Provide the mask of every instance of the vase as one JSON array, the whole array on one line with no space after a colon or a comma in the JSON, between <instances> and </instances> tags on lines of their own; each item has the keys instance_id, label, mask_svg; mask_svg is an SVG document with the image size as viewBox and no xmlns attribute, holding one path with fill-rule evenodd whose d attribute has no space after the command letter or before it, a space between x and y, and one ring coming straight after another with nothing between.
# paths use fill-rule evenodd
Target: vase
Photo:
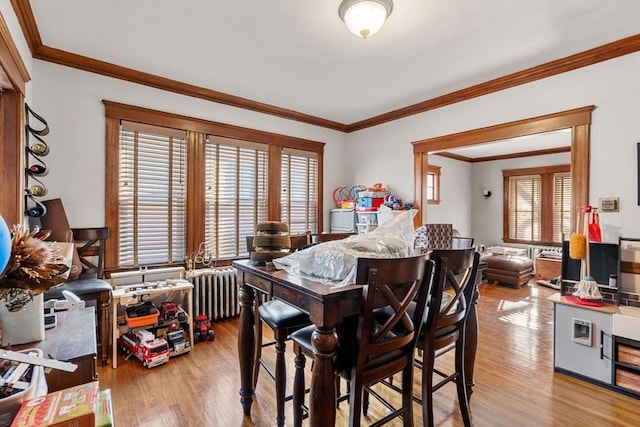
<instances>
[{"instance_id":1,"label":"vase","mask_svg":"<svg viewBox=\"0 0 640 427\"><path fill-rule=\"evenodd\" d=\"M11 313L6 307L5 303L0 300L0 327L2 330L2 346L24 344L43 340L45 335L44 322L44 306L43 293L33 297L33 300L28 303L21 309Z\"/></svg>"}]
</instances>

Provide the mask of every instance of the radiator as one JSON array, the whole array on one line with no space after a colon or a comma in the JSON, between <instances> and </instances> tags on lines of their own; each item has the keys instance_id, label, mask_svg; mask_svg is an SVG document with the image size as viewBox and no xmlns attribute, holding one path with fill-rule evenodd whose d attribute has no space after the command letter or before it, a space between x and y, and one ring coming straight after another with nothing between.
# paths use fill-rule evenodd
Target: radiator
<instances>
[{"instance_id":1,"label":"radiator","mask_svg":"<svg viewBox=\"0 0 640 427\"><path fill-rule=\"evenodd\" d=\"M194 314L207 314L211 320L218 320L233 317L239 315L238 290L236 279L236 270L230 267L225 268L192 270L186 273L186 278L194 285L193 294L193 306Z\"/></svg>"},{"instance_id":2,"label":"radiator","mask_svg":"<svg viewBox=\"0 0 640 427\"><path fill-rule=\"evenodd\" d=\"M543 251L558 252L558 258L560 258L562 253L562 247L553 246L533 245L529 245L527 248L527 257L531 259L531 260L535 260L536 256Z\"/></svg>"}]
</instances>

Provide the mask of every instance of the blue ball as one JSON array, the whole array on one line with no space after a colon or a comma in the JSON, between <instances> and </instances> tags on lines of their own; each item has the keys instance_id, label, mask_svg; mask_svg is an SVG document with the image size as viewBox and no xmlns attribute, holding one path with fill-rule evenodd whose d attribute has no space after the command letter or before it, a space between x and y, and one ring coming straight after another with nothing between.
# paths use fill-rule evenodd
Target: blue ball
<instances>
[{"instance_id":1,"label":"blue ball","mask_svg":"<svg viewBox=\"0 0 640 427\"><path fill-rule=\"evenodd\" d=\"M12 242L10 231L5 221L1 215L0 218L0 278L8 263L11 253L11 240Z\"/></svg>"}]
</instances>

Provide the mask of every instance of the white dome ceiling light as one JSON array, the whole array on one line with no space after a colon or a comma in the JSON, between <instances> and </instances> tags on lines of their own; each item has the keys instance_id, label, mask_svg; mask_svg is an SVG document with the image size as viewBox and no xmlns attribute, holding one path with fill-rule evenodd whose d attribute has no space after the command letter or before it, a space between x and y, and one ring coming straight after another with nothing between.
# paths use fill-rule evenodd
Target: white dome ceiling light
<instances>
[{"instance_id":1,"label":"white dome ceiling light","mask_svg":"<svg viewBox=\"0 0 640 427\"><path fill-rule=\"evenodd\" d=\"M393 9L393 4L392 0L343 0L340 5L338 11L340 18L344 21L348 28L352 33L365 39L379 31L388 17L389 17Z\"/></svg>"}]
</instances>

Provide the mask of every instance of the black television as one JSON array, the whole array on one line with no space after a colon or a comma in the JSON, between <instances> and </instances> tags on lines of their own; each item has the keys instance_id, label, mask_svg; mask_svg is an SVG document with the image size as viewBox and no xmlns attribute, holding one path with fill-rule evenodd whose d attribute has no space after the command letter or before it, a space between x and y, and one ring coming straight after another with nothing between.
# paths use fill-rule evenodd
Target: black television
<instances>
[{"instance_id":1,"label":"black television","mask_svg":"<svg viewBox=\"0 0 640 427\"><path fill-rule=\"evenodd\" d=\"M608 285L610 275L617 275L618 271L619 257L618 243L599 243L589 242L590 268L590 274L599 285ZM581 260L569 258L569 241L563 241L561 277L562 275L562 280L580 282Z\"/></svg>"}]
</instances>

